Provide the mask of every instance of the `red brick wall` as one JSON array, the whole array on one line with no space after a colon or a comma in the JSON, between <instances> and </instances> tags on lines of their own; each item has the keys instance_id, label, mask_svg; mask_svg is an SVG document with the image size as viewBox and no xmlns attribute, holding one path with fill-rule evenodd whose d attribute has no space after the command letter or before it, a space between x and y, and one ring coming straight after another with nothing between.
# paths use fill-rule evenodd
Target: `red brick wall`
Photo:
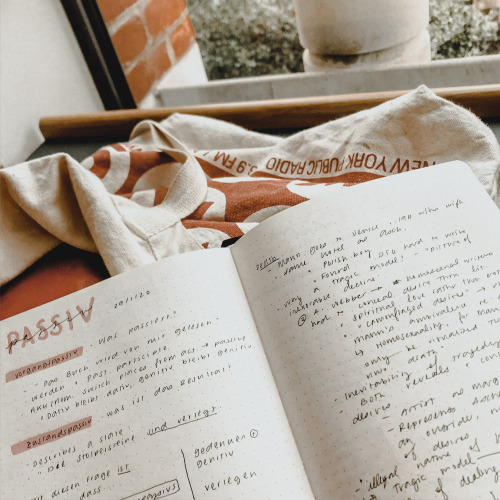
<instances>
[{"instance_id":1,"label":"red brick wall","mask_svg":"<svg viewBox=\"0 0 500 500\"><path fill-rule=\"evenodd\" d=\"M186 7L185 0L97 0L103 17L135 100L138 104L153 88L155 83L164 75L166 71L180 59L194 40L194 31Z\"/></svg>"}]
</instances>

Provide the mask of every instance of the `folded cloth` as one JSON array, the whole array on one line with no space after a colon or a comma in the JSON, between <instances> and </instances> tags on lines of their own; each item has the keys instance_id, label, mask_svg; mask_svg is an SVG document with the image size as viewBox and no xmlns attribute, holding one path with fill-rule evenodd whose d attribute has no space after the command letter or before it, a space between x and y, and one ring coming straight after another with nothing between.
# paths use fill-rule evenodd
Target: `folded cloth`
<instances>
[{"instance_id":1,"label":"folded cloth","mask_svg":"<svg viewBox=\"0 0 500 500\"><path fill-rule=\"evenodd\" d=\"M80 163L65 154L57 154L0 170L2 232L0 240L1 269L0 282L6 283L62 241L85 250L99 252L111 275L178 253L217 246L225 239L241 235L271 215L329 190L332 195L349 185L457 159L467 162L488 193L500 208L499 172L500 168L500 147L491 130L470 112L437 96L424 85L408 94L373 108L299 132L286 138L252 132L222 121L196 116L175 114L160 123L145 120L135 127L128 142L106 146Z\"/></svg>"}]
</instances>

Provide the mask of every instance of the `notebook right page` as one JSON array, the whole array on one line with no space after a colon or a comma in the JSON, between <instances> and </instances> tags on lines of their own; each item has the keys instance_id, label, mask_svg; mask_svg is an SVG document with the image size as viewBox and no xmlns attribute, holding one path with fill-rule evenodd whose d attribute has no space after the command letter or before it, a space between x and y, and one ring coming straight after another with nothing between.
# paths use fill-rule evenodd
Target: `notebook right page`
<instances>
[{"instance_id":1,"label":"notebook right page","mask_svg":"<svg viewBox=\"0 0 500 500\"><path fill-rule=\"evenodd\" d=\"M315 497L322 499L343 498L500 499L500 213L465 164L456 162L366 183L296 206L262 223L231 248L271 367Z\"/></svg>"}]
</instances>

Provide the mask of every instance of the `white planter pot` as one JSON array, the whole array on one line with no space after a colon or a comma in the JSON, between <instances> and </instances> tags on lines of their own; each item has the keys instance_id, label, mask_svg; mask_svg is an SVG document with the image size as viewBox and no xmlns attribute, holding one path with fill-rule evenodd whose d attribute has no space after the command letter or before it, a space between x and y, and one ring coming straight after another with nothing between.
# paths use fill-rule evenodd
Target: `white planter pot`
<instances>
[{"instance_id":1,"label":"white planter pot","mask_svg":"<svg viewBox=\"0 0 500 500\"><path fill-rule=\"evenodd\" d=\"M427 63L430 59L430 37L428 32L425 28L415 37L401 44L380 50L361 54L349 55L320 55L312 53L307 49L304 51L303 58L305 72L331 71L348 69L349 68L361 68L368 69L375 66L378 68L400 65L415 64L422 64Z\"/></svg>"},{"instance_id":2,"label":"white planter pot","mask_svg":"<svg viewBox=\"0 0 500 500\"><path fill-rule=\"evenodd\" d=\"M301 44L313 54L320 55L356 55L379 51L400 45L419 36L428 24L428 0L294 0L297 25Z\"/></svg>"}]
</instances>

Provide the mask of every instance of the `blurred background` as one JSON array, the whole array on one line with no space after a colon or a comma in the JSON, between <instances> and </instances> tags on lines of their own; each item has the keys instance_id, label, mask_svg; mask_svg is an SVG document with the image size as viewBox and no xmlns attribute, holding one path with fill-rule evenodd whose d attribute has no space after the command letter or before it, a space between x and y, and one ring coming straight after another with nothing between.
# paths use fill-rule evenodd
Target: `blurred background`
<instances>
[{"instance_id":1,"label":"blurred background","mask_svg":"<svg viewBox=\"0 0 500 500\"><path fill-rule=\"evenodd\" d=\"M25 160L44 140L38 128L38 120L44 116L70 115L108 110L278 99L411 89L423 83L432 88L493 84L500 83L499 0L102 0L0 0L0 165L8 166Z\"/></svg>"},{"instance_id":2,"label":"blurred background","mask_svg":"<svg viewBox=\"0 0 500 500\"><path fill-rule=\"evenodd\" d=\"M304 70L302 57L304 50L299 41L294 6L291 0L200 0L188 0L187 4L209 80L299 72ZM430 35L432 60L496 54L500 53L500 0L429 0L429 18L428 31Z\"/></svg>"}]
</instances>

